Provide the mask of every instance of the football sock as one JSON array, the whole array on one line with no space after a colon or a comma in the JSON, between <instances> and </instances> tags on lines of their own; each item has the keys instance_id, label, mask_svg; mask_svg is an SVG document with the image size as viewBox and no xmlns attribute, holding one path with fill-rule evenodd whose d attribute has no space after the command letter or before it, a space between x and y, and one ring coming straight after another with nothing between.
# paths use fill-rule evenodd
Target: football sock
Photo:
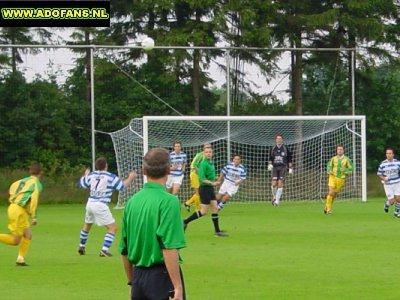
<instances>
[{"instance_id":1,"label":"football sock","mask_svg":"<svg viewBox=\"0 0 400 300\"><path fill-rule=\"evenodd\" d=\"M395 213L394 211L395 215L399 215L400 213L400 203L397 203L396 201L395 208Z\"/></svg>"},{"instance_id":2,"label":"football sock","mask_svg":"<svg viewBox=\"0 0 400 300\"><path fill-rule=\"evenodd\" d=\"M194 204L197 210L200 210L200 197L198 193L194 193L196 194L193 194L191 198L185 202L186 205L190 205Z\"/></svg>"},{"instance_id":3,"label":"football sock","mask_svg":"<svg viewBox=\"0 0 400 300\"><path fill-rule=\"evenodd\" d=\"M113 233L106 233L106 236L105 234L102 250L104 251L108 251L110 247L114 240L115 236Z\"/></svg>"},{"instance_id":4,"label":"football sock","mask_svg":"<svg viewBox=\"0 0 400 300\"><path fill-rule=\"evenodd\" d=\"M81 230L80 235L80 245L78 246L83 247L85 247L86 243L88 238L89 232L85 231L86 230Z\"/></svg>"},{"instance_id":5,"label":"football sock","mask_svg":"<svg viewBox=\"0 0 400 300\"><path fill-rule=\"evenodd\" d=\"M326 211L330 211L332 210L332 206L334 198L330 195L328 193L326 200L326 205L325 207Z\"/></svg>"},{"instance_id":6,"label":"football sock","mask_svg":"<svg viewBox=\"0 0 400 300\"><path fill-rule=\"evenodd\" d=\"M276 197L277 189L276 187L271 186L271 188L272 194L274 198Z\"/></svg>"},{"instance_id":7,"label":"football sock","mask_svg":"<svg viewBox=\"0 0 400 300\"><path fill-rule=\"evenodd\" d=\"M197 192L194 196L195 196L194 200L194 204L196 208L196 210L200 211L201 208L200 203L201 205L200 196Z\"/></svg>"},{"instance_id":8,"label":"football sock","mask_svg":"<svg viewBox=\"0 0 400 300\"><path fill-rule=\"evenodd\" d=\"M384 209L387 210L388 210L390 206L390 204L388 200L386 202L385 200Z\"/></svg>"},{"instance_id":9,"label":"football sock","mask_svg":"<svg viewBox=\"0 0 400 300\"><path fill-rule=\"evenodd\" d=\"M10 234L0 234L0 242L10 245L15 245L14 240L14 236Z\"/></svg>"},{"instance_id":10,"label":"football sock","mask_svg":"<svg viewBox=\"0 0 400 300\"><path fill-rule=\"evenodd\" d=\"M28 251L31 241L31 240L24 237L23 237L20 243L18 255L17 262L24 262L24 258L26 255Z\"/></svg>"},{"instance_id":11,"label":"football sock","mask_svg":"<svg viewBox=\"0 0 400 300\"><path fill-rule=\"evenodd\" d=\"M200 218L202 215L200 211L197 211L195 212L190 216L184 220L184 223L187 224L196 219Z\"/></svg>"},{"instance_id":12,"label":"football sock","mask_svg":"<svg viewBox=\"0 0 400 300\"><path fill-rule=\"evenodd\" d=\"M279 204L280 200L281 197L283 192L283 188L277 188L276 195L276 204Z\"/></svg>"},{"instance_id":13,"label":"football sock","mask_svg":"<svg viewBox=\"0 0 400 300\"><path fill-rule=\"evenodd\" d=\"M219 215L217 213L213 213L211 216L214 226L215 230L215 232L220 232L219 223Z\"/></svg>"},{"instance_id":14,"label":"football sock","mask_svg":"<svg viewBox=\"0 0 400 300\"><path fill-rule=\"evenodd\" d=\"M226 203L225 201L220 201L218 204L218 208L221 209L223 208Z\"/></svg>"}]
</instances>

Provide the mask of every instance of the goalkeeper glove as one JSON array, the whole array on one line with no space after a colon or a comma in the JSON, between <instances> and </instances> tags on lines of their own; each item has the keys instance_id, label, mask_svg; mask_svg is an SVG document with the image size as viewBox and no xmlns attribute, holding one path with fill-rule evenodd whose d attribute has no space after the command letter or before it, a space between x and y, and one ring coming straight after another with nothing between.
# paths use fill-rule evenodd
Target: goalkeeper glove
<instances>
[{"instance_id":1,"label":"goalkeeper glove","mask_svg":"<svg viewBox=\"0 0 400 300\"><path fill-rule=\"evenodd\" d=\"M291 174L293 174L293 168L289 168L289 169L288 173Z\"/></svg>"},{"instance_id":2,"label":"goalkeeper glove","mask_svg":"<svg viewBox=\"0 0 400 300\"><path fill-rule=\"evenodd\" d=\"M272 171L273 167L273 165L272 164L268 164L268 171Z\"/></svg>"}]
</instances>

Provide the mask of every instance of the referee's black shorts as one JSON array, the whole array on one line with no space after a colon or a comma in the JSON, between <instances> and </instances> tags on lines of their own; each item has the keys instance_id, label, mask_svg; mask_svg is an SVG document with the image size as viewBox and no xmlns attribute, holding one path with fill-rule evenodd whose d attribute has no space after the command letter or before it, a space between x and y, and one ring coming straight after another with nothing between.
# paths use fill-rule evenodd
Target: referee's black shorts
<instances>
[{"instance_id":1,"label":"referee's black shorts","mask_svg":"<svg viewBox=\"0 0 400 300\"><path fill-rule=\"evenodd\" d=\"M174 297L174 288L165 265L166 264L159 264L149 267L134 267L132 288L131 297L132 300L167 300ZM186 299L185 294L185 290L183 276L181 270L180 271L183 289L183 299Z\"/></svg>"},{"instance_id":2,"label":"referee's black shorts","mask_svg":"<svg viewBox=\"0 0 400 300\"><path fill-rule=\"evenodd\" d=\"M199 187L199 192L201 204L209 205L211 201L212 200L216 200L216 196L215 194L214 187L209 185L204 185Z\"/></svg>"}]
</instances>

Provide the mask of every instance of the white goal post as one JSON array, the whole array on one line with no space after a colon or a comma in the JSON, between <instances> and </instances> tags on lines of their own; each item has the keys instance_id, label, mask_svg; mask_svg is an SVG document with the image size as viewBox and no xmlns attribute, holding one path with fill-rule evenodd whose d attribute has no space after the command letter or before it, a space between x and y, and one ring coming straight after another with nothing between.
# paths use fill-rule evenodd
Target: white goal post
<instances>
[{"instance_id":1,"label":"white goal post","mask_svg":"<svg viewBox=\"0 0 400 300\"><path fill-rule=\"evenodd\" d=\"M188 155L188 165L194 155L201 150L204 143L211 143L214 149L214 161L218 171L230 160L233 154L241 155L243 164L247 170L247 179L233 200L246 202L259 201L270 201L271 195L270 184L272 175L267 169L269 151L275 144L275 134L282 134L286 145L293 153L294 173L287 176L282 200L287 201L324 199L327 189L326 163L335 153L336 145L344 145L346 154L353 161L354 169L339 197L343 199L356 199L367 200L366 145L366 116L145 116L141 118L133 119L128 126L111 134L116 155L119 176L124 177L133 169L140 173L143 155L150 149L156 147L163 147L171 151L173 142L177 140L182 142L183 151ZM118 207L123 207L127 199L143 185L143 177L139 175L134 184L119 195ZM181 201L185 201L192 193L189 181L189 165L185 173L185 177L180 194Z\"/></svg>"}]
</instances>

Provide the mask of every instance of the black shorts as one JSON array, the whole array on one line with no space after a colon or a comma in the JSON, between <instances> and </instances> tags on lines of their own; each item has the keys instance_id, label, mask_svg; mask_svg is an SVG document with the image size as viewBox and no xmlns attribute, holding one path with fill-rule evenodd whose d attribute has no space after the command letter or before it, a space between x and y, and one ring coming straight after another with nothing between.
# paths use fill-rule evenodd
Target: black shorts
<instances>
[{"instance_id":1,"label":"black shorts","mask_svg":"<svg viewBox=\"0 0 400 300\"><path fill-rule=\"evenodd\" d=\"M282 182L285 178L285 177L287 170L287 166L283 165L281 166L274 166L272 170L272 180L282 180Z\"/></svg>"},{"instance_id":2,"label":"black shorts","mask_svg":"<svg viewBox=\"0 0 400 300\"><path fill-rule=\"evenodd\" d=\"M150 267L134 267L132 288L131 297L132 300L141 300L145 299L152 300L167 300L174 295L174 288L165 265L164 264L160 264ZM181 270L180 271L183 289L183 299L186 299L185 294L185 290L183 276Z\"/></svg>"},{"instance_id":3,"label":"black shorts","mask_svg":"<svg viewBox=\"0 0 400 300\"><path fill-rule=\"evenodd\" d=\"M200 198L201 204L208 205L209 205L212 200L216 200L216 196L215 194L214 187L213 186L205 185L204 186L200 186L199 191Z\"/></svg>"}]
</instances>

